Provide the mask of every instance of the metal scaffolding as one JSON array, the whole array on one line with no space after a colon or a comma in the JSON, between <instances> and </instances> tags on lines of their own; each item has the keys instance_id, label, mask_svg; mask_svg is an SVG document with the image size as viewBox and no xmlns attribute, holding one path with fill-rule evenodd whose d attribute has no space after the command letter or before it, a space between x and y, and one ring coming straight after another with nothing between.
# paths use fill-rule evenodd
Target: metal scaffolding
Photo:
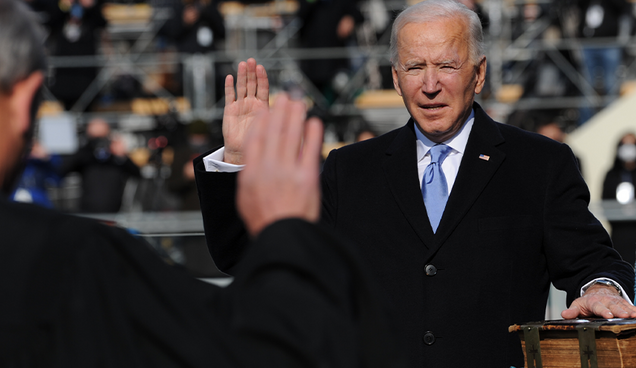
<instances>
[{"instance_id":1,"label":"metal scaffolding","mask_svg":"<svg viewBox=\"0 0 636 368\"><path fill-rule=\"evenodd\" d=\"M107 29L112 45L111 49L96 56L66 57L50 57L50 68L66 68L89 66L101 68L99 74L70 111L80 117L91 114L84 112L89 104L118 74L127 73L150 89L151 93L171 103L176 97L150 76L158 67L184 71L184 94L191 108L179 112L182 119L219 119L222 115L223 98L215 95L215 66L219 63L235 66L239 60L254 57L267 68L273 91L296 89L304 91L314 105L332 116L362 115L355 103L356 98L369 89L382 88L382 83L378 81L380 68L389 68L388 52L389 26L378 34L367 23L358 28L358 45L343 48L311 49L299 48L297 38L301 23L290 15L279 17L257 15L257 5L245 6L243 13L226 15L227 38L223 50L203 55L189 55L173 53L159 53L156 46L158 30L172 14L168 9L155 8L146 23L133 25L110 24ZM535 19L521 19L522 8L528 4L524 1L494 0L482 0L481 5L490 22L487 33L489 67L487 79L489 93L479 100L487 109L499 112L499 119L516 110L549 109L577 109L584 106L599 107L607 105L614 97L599 94L579 71L581 44L571 33L572 14L566 8L542 14ZM299 63L302 59L343 58L357 61L357 67L351 71L346 82L334 101L329 102L301 71ZM552 68L559 79L552 81L551 87L558 89L567 83L577 91L573 94L533 94L523 88L529 68L538 64ZM620 45L626 52L626 63L620 72L619 79L621 83L633 78L636 73L636 62L633 56L636 45L631 38L618 44L616 39L596 40L592 46ZM391 19L404 5L405 1L383 1L383 9ZM371 18L372 0L364 0L359 3L367 21ZM552 9L558 8L563 1L544 1L530 3ZM509 85L521 86L522 94L515 96L504 96ZM553 37L555 20L561 23L560 35ZM118 116L130 112L115 112ZM46 98L53 99L53 95L49 93Z\"/></svg>"}]
</instances>

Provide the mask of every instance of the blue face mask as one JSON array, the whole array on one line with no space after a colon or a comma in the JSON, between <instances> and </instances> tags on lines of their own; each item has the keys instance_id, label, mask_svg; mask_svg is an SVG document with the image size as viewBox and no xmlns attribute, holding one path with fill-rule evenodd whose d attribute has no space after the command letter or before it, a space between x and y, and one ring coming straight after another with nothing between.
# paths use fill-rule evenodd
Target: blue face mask
<instances>
[{"instance_id":1,"label":"blue face mask","mask_svg":"<svg viewBox=\"0 0 636 368\"><path fill-rule=\"evenodd\" d=\"M82 6L76 3L72 5L70 12L71 17L78 19L81 19L83 16L84 10Z\"/></svg>"}]
</instances>

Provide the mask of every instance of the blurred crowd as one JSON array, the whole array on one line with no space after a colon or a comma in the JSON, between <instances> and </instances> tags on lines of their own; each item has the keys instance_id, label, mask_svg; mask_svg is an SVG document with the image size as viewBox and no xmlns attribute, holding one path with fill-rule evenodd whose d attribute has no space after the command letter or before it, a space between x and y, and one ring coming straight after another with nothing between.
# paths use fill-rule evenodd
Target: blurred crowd
<instances>
[{"instance_id":1,"label":"blurred crowd","mask_svg":"<svg viewBox=\"0 0 636 368\"><path fill-rule=\"evenodd\" d=\"M210 107L223 98L223 77L233 71L231 53L271 46L271 41L287 28L289 40L275 40L279 48L282 41L287 47L304 49L305 53L291 57L293 63L285 62L280 75L269 76L283 88L297 88L310 95L314 103L324 108L355 96L352 85L360 84L363 88L392 89L391 71L387 60L379 63L362 54L359 47L388 45L388 30L395 15L413 0L276 0L272 1L252 0L235 1L215 0L64 0L57 2L46 0L25 0L37 11L49 32L47 47L50 55L58 57L47 77L48 98L58 100L65 109L79 112L107 109L115 102L158 95L186 96L194 107ZM579 97L583 99L572 106L571 123L577 126L584 123L618 96L634 59L629 40L634 33L632 3L625 0L556 0L541 2L530 1L514 3L461 0L464 4L478 13L488 39L508 44L511 52L501 60L501 80L497 84L521 86L521 98L544 97ZM103 68L110 59L127 54L136 59L140 53L151 53L159 59L151 71L140 67ZM147 6L145 30L123 20L113 6ZM482 98L486 101L498 93L488 84ZM364 85L359 83L361 72L364 76ZM490 14L496 20L491 28ZM494 54L488 56L498 65Z\"/></svg>"},{"instance_id":2,"label":"blurred crowd","mask_svg":"<svg viewBox=\"0 0 636 368\"><path fill-rule=\"evenodd\" d=\"M634 11L632 3L624 0L599 1L591 0L576 1L570 0L558 0L544 3L527 3L521 6L510 31L517 45L527 48L534 58L519 62L512 60L504 68L504 79L506 83L520 83L523 87L521 97L536 98L583 97L578 103L560 109L556 105L552 110L552 116L567 116L567 123L573 127L580 126L618 97L625 81L630 75L629 67L635 58L629 44L634 32Z\"/></svg>"}]
</instances>

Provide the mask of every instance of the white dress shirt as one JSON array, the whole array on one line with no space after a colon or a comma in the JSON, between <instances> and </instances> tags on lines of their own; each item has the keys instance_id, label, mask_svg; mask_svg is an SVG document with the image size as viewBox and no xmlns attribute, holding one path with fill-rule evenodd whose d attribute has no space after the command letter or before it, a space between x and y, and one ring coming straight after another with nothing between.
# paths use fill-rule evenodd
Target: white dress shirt
<instances>
[{"instance_id":1,"label":"white dress shirt","mask_svg":"<svg viewBox=\"0 0 636 368\"><path fill-rule=\"evenodd\" d=\"M442 169L446 178L447 182L448 193L450 194L458 172L460 164L464 154L467 143L474 121L474 111L472 111L468 119L463 125L459 132L443 143L451 147L452 151L442 163ZM424 136L415 123L414 127L417 138L416 142L417 146L418 169L419 181L421 186L423 176L426 168L431 163L431 157L429 153L430 148L437 144Z\"/></svg>"},{"instance_id":2,"label":"white dress shirt","mask_svg":"<svg viewBox=\"0 0 636 368\"><path fill-rule=\"evenodd\" d=\"M223 162L224 152L224 147L221 148L208 155L203 158L204 167L207 172L236 172L241 170L245 165L237 165Z\"/></svg>"}]
</instances>

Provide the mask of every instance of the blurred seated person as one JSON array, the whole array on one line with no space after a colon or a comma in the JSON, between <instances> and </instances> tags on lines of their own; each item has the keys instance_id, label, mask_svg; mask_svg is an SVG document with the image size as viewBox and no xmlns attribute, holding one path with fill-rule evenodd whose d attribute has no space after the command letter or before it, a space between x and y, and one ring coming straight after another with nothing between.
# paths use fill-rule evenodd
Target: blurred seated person
<instances>
[{"instance_id":1,"label":"blurred seated person","mask_svg":"<svg viewBox=\"0 0 636 368\"><path fill-rule=\"evenodd\" d=\"M64 160L60 170L63 175L73 172L78 172L82 179L82 191L79 211L86 213L114 213L120 211L123 193L127 180L131 177L140 177L140 169L128 158L125 144L121 138L111 135L111 130L109 124L101 118L95 118L89 122L86 128L86 134L87 142L74 154Z\"/></svg>"},{"instance_id":2,"label":"blurred seated person","mask_svg":"<svg viewBox=\"0 0 636 368\"><path fill-rule=\"evenodd\" d=\"M634 198L634 187L636 184L636 135L633 133L626 133L619 141L617 148L613 166L606 174L603 184L602 199L611 200L617 200L624 205L633 202ZM636 221L632 220L627 220L623 221L609 221L611 228L611 235L614 247L626 261L633 265L636 260L635 252L636 250Z\"/></svg>"},{"instance_id":3,"label":"blurred seated person","mask_svg":"<svg viewBox=\"0 0 636 368\"><path fill-rule=\"evenodd\" d=\"M41 143L35 140L26 161L25 166L16 188L9 198L17 202L31 203L50 208L54 207L48 193L48 188L59 186L60 180L58 170L61 163L61 159L59 155L50 155Z\"/></svg>"}]
</instances>

